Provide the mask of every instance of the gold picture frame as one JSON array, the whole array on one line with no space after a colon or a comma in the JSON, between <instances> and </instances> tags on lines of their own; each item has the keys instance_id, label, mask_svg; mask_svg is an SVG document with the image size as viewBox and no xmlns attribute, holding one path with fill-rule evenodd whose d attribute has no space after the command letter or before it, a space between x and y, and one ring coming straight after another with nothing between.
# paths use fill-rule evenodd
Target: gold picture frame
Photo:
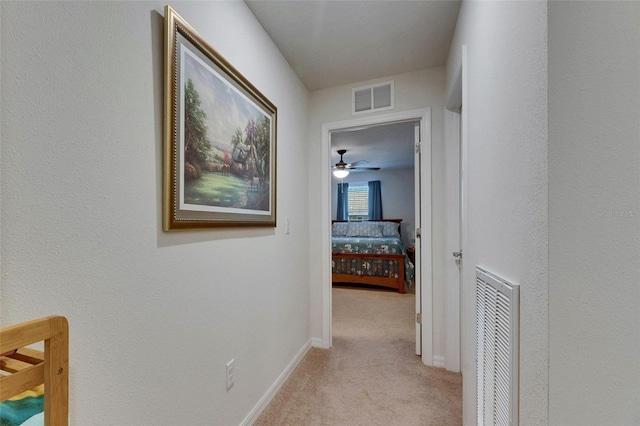
<instances>
[{"instance_id":1,"label":"gold picture frame","mask_svg":"<svg viewBox=\"0 0 640 426\"><path fill-rule=\"evenodd\" d=\"M276 144L277 108L212 47L183 19L169 6L165 7L164 119L163 210L163 229L167 231L242 226L276 227Z\"/></svg>"}]
</instances>

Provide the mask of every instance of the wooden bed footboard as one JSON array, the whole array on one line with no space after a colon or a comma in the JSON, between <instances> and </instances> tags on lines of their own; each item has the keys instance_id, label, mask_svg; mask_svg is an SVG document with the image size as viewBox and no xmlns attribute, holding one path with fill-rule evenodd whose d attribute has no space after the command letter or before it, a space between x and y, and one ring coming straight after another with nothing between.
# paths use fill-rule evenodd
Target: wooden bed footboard
<instances>
[{"instance_id":1,"label":"wooden bed footboard","mask_svg":"<svg viewBox=\"0 0 640 426\"><path fill-rule=\"evenodd\" d=\"M372 254L350 253L332 253L332 261L333 265L332 281L334 282L367 284L396 289L401 293L405 293L405 254ZM368 268L364 267L363 264L367 264Z\"/></svg>"},{"instance_id":2,"label":"wooden bed footboard","mask_svg":"<svg viewBox=\"0 0 640 426\"><path fill-rule=\"evenodd\" d=\"M69 362L68 345L68 323L66 318L61 316L52 316L7 327L0 329L0 363L0 369L5 373L10 374L0 376L0 402L33 388L44 383L44 412L45 426L68 426L68 366ZM42 341L44 342L44 352L38 351L24 347Z\"/></svg>"}]
</instances>

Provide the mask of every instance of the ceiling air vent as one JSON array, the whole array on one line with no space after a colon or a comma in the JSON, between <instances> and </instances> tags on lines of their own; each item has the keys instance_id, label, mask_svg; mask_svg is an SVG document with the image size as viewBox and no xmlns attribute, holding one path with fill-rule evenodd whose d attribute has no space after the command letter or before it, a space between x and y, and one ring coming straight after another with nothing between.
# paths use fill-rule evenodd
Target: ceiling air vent
<instances>
[{"instance_id":1,"label":"ceiling air vent","mask_svg":"<svg viewBox=\"0 0 640 426\"><path fill-rule=\"evenodd\" d=\"M394 108L394 81L388 81L386 82L378 83L373 85L363 86L352 89L352 114L360 114L370 112L386 110Z\"/></svg>"}]
</instances>

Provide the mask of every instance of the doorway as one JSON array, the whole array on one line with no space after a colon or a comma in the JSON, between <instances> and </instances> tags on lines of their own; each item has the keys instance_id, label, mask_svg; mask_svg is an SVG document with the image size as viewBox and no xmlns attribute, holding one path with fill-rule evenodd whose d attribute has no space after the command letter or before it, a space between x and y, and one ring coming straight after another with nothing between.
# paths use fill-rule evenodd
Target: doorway
<instances>
[{"instance_id":1,"label":"doorway","mask_svg":"<svg viewBox=\"0 0 640 426\"><path fill-rule=\"evenodd\" d=\"M331 174L331 133L341 130L408 121L419 122L419 133L421 137L422 153L418 172L420 177L420 214L422 250L416 252L416 262L419 266L420 276L416 278L416 312L421 314L420 332L417 334L421 349L423 363L433 366L432 339L432 289L431 218L431 139L430 108L387 114L322 124L322 206L322 306L322 347L328 348L332 346L332 294L331 271Z\"/></svg>"}]
</instances>

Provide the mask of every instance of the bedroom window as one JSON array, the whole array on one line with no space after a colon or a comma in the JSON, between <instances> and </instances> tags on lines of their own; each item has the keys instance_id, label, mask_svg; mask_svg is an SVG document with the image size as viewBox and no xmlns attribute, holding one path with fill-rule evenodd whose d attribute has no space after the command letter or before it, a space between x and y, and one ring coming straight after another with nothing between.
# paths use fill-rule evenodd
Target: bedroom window
<instances>
[{"instance_id":1,"label":"bedroom window","mask_svg":"<svg viewBox=\"0 0 640 426\"><path fill-rule=\"evenodd\" d=\"M348 189L349 193L348 196L348 212L350 221L368 220L368 198L369 192L367 184L350 184Z\"/></svg>"}]
</instances>

